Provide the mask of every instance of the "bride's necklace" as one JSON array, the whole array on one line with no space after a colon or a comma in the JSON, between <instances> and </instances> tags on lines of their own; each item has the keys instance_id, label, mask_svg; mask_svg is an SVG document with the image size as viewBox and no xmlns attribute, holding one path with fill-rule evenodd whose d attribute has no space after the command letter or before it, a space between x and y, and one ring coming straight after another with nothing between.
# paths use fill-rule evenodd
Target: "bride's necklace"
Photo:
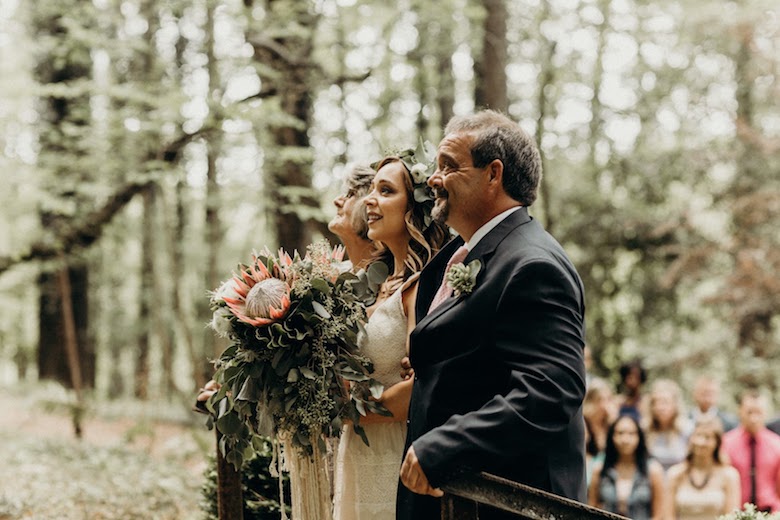
<instances>
[{"instance_id":1,"label":"bride's necklace","mask_svg":"<svg viewBox=\"0 0 780 520\"><path fill-rule=\"evenodd\" d=\"M688 475L688 479L691 485L696 489L700 490L706 487L712 475L712 470L710 469L704 476L703 481L699 482L694 481L693 472L689 470Z\"/></svg>"}]
</instances>

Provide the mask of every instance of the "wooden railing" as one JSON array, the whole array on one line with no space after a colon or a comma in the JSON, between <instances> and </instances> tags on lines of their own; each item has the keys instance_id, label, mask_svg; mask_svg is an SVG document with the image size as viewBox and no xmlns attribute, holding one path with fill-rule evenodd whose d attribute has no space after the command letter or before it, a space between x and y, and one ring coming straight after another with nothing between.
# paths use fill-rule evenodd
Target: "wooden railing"
<instances>
[{"instance_id":1,"label":"wooden railing","mask_svg":"<svg viewBox=\"0 0 780 520\"><path fill-rule=\"evenodd\" d=\"M485 504L511 513L519 519L539 520L628 520L627 518L534 488L487 473L462 474L441 487L445 493L442 499L442 520L479 520L478 504Z\"/></svg>"}]
</instances>

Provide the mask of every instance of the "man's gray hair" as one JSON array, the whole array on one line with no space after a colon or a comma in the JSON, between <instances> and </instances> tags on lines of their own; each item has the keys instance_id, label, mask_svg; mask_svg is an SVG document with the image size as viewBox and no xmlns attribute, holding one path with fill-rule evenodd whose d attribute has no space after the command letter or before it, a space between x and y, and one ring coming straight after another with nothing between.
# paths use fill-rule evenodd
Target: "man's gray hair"
<instances>
[{"instance_id":1,"label":"man's gray hair","mask_svg":"<svg viewBox=\"0 0 780 520\"><path fill-rule=\"evenodd\" d=\"M502 113L492 110L483 110L473 114L453 117L446 126L445 135L456 133L467 133L473 136L471 155L475 167L481 168L486 166L495 159L499 159L504 166L503 185L508 195L528 207L536 200L538 187L542 174L541 157L535 141L515 122Z\"/></svg>"}]
</instances>

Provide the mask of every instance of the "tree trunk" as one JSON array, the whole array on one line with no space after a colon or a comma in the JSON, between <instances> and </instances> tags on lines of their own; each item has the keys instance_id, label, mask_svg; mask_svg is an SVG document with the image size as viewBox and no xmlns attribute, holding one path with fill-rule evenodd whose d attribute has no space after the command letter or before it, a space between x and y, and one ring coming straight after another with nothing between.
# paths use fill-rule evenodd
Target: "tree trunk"
<instances>
[{"instance_id":1,"label":"tree trunk","mask_svg":"<svg viewBox=\"0 0 780 520\"><path fill-rule=\"evenodd\" d=\"M538 90L538 107L537 134L536 138L539 145L543 173L539 189L539 201L541 205L544 222L547 231L554 235L555 220L552 216L551 204L552 198L550 176L547 166L546 156L542 144L546 128L546 118L548 114L549 101L546 93L548 85L552 85L554 81L554 66L552 62L556 46L556 42L544 40L545 57L541 60L542 68ZM543 7L541 21L546 20L550 14L549 0L543 0Z\"/></svg>"},{"instance_id":2,"label":"tree trunk","mask_svg":"<svg viewBox=\"0 0 780 520\"><path fill-rule=\"evenodd\" d=\"M142 235L140 273L140 298L138 316L139 335L137 340L134 385L134 395L143 401L149 397L150 372L151 314L151 300L155 286L154 237L155 228L154 217L155 199L156 195L154 185L150 185L143 193Z\"/></svg>"},{"instance_id":3,"label":"tree trunk","mask_svg":"<svg viewBox=\"0 0 780 520\"><path fill-rule=\"evenodd\" d=\"M437 103L439 112L441 132L454 114L453 110L455 99L454 87L455 83L452 66L452 37L447 31L443 31L442 38L446 38L450 45L439 49L438 56L438 78Z\"/></svg>"},{"instance_id":4,"label":"tree trunk","mask_svg":"<svg viewBox=\"0 0 780 520\"><path fill-rule=\"evenodd\" d=\"M312 112L312 88L317 82L315 75L316 68L311 60L317 16L310 11L308 3L289 0L269 0L267 18L262 25L254 28L248 38L254 49L255 61L275 71L273 77L262 78L264 82L271 83L277 95L276 99L285 117L279 118L290 123L271 123L274 149L268 151L268 197L271 220L280 246L290 251L297 250L303 252L312 240L312 225L307 213L319 207L319 200L312 186L312 168L313 156L307 131L311 124ZM278 36L271 38L265 37L263 28L270 25L276 27Z\"/></svg>"},{"instance_id":5,"label":"tree trunk","mask_svg":"<svg viewBox=\"0 0 780 520\"><path fill-rule=\"evenodd\" d=\"M70 374L71 385L75 392L76 401L71 410L72 422L76 438L82 438L82 420L84 408L82 389L83 385L77 340L76 327L71 299L72 300L69 270L65 264L59 271L58 280L58 285L60 296L60 300L63 304L62 309L64 328L65 349L67 354L67 362Z\"/></svg>"},{"instance_id":6,"label":"tree trunk","mask_svg":"<svg viewBox=\"0 0 780 520\"><path fill-rule=\"evenodd\" d=\"M68 364L67 339L59 272L44 272L39 277L40 300L39 317L39 346L38 365L39 379L52 379L59 382L68 388L73 388L72 369ZM78 369L81 376L81 382L87 386L94 386L95 368L95 360L94 351L85 347L89 343L87 331L87 285L88 280L86 267L82 265L71 265L67 268L71 288L69 305L71 309L78 351L77 356L80 365Z\"/></svg>"},{"instance_id":7,"label":"tree trunk","mask_svg":"<svg viewBox=\"0 0 780 520\"><path fill-rule=\"evenodd\" d=\"M90 125L89 96L51 95L41 99L40 150L38 158L40 167L50 171L53 178L72 178L71 170L78 167L78 160L86 154L86 145L79 134ZM41 84L67 87L71 82L91 79L90 51L84 42L72 36L60 13L65 12L78 16L91 9L85 3L71 1L66 4L32 10L32 25L38 40L54 42L42 56L35 69L36 78ZM42 272L38 281L40 295L39 322L40 335L38 357L39 377L55 379L68 387L72 386L65 348L65 324L63 320L62 305L56 273ZM85 386L94 387L95 369L95 352L88 336L88 308L87 265L71 259L69 269L73 296L69 303L73 308L81 373ZM52 241L76 216L70 213L47 210L41 214L41 225ZM54 188L52 195L79 208L84 201L78 192ZM57 187L70 184L57 182Z\"/></svg>"},{"instance_id":8,"label":"tree trunk","mask_svg":"<svg viewBox=\"0 0 780 520\"><path fill-rule=\"evenodd\" d=\"M475 64L475 104L477 108L488 108L505 112L508 108L506 67L507 63L507 50L506 27L507 12L504 0L483 0L486 16L484 21L482 51L481 55Z\"/></svg>"}]
</instances>

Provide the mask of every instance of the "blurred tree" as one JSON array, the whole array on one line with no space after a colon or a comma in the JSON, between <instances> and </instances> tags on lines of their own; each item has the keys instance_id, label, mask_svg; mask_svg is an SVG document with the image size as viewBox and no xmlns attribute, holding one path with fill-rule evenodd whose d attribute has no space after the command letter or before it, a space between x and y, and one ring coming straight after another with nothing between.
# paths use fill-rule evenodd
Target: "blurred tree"
<instances>
[{"instance_id":1,"label":"blurred tree","mask_svg":"<svg viewBox=\"0 0 780 520\"><path fill-rule=\"evenodd\" d=\"M90 81L92 64L88 34L94 23L94 10L90 3L74 0L63 3L40 5L28 11L35 40L40 44L35 73L44 93L40 98L40 112L38 165L53 179L48 185L48 198L42 204L40 214L46 242L58 242L75 219L80 218L84 207L91 205L90 197L85 191L84 183L91 180L88 165L90 121L89 97L85 93ZM61 287L56 269L65 269L70 282L72 314L76 336L80 373L86 385L93 386L95 379L95 354L88 333L88 267L80 258L70 257L64 266L46 265L41 271L38 282L40 292L38 366L39 377L54 379L70 387L73 383L67 361Z\"/></svg>"},{"instance_id":2,"label":"blurred tree","mask_svg":"<svg viewBox=\"0 0 780 520\"><path fill-rule=\"evenodd\" d=\"M481 55L476 59L475 68L475 105L479 108L489 108L500 111L506 112L508 108L506 67L507 67L507 11L504 0L482 0L485 11L482 33Z\"/></svg>"},{"instance_id":3,"label":"blurred tree","mask_svg":"<svg viewBox=\"0 0 780 520\"><path fill-rule=\"evenodd\" d=\"M313 153L309 145L308 130L312 120L313 89L320 84L319 68L312 60L313 42L318 16L309 2L289 0L246 0L248 28L247 39L254 51L254 57L263 88L258 95L267 98L279 112L269 117L264 127L270 131L270 141L260 132L260 142L268 145L269 151L266 157L266 206L272 214L273 228L280 246L286 249L303 251L312 239L312 228L309 221L319 213L319 200L312 186L312 169ZM254 16L255 8L263 7L264 17Z\"/></svg>"}]
</instances>

